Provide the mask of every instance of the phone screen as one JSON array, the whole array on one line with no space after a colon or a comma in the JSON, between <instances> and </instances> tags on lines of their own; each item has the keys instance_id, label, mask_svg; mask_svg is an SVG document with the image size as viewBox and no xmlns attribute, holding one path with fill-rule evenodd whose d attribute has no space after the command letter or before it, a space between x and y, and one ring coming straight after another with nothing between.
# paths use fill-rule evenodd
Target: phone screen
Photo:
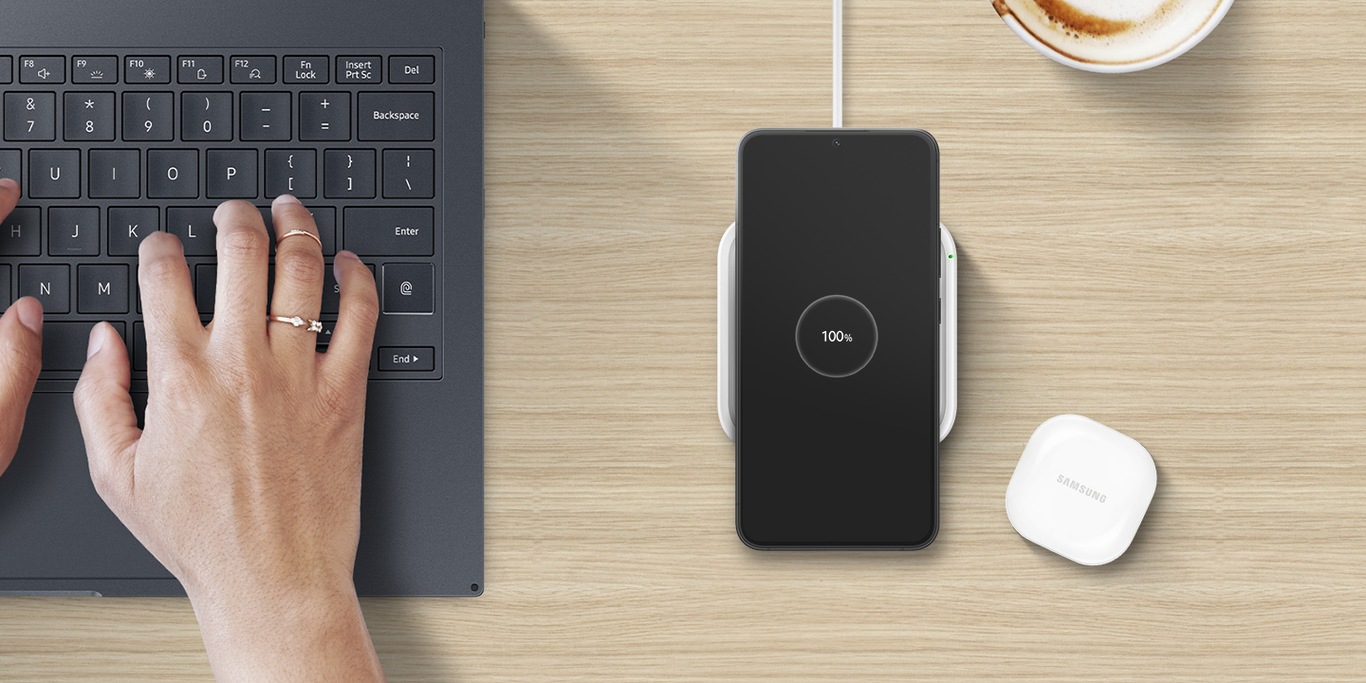
<instances>
[{"instance_id":1,"label":"phone screen","mask_svg":"<svg viewBox=\"0 0 1366 683\"><path fill-rule=\"evenodd\" d=\"M754 547L919 548L932 542L938 527L938 349L940 253L937 143L923 131L755 131L740 146L737 227L738 290L737 349L737 532Z\"/></svg>"}]
</instances>

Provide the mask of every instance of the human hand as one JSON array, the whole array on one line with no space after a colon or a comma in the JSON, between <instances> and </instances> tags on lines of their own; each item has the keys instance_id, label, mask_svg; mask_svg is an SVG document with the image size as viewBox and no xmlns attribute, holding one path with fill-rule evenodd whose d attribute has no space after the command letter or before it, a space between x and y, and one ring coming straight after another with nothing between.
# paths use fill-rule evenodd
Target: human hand
<instances>
[{"instance_id":1,"label":"human hand","mask_svg":"<svg viewBox=\"0 0 1366 683\"><path fill-rule=\"evenodd\" d=\"M26 297L18 300L0 318L0 475L5 471L15 454L24 425L26 412L41 366L42 306L35 299ZM4 219L15 207L20 197L20 186L11 179L0 179L0 220ZM7 305L9 301L0 301L0 305Z\"/></svg>"},{"instance_id":2,"label":"human hand","mask_svg":"<svg viewBox=\"0 0 1366 683\"><path fill-rule=\"evenodd\" d=\"M86 365L74 394L96 490L131 531L184 585L200 622L211 663L220 680L369 680L382 678L356 598L352 577L358 539L362 439L366 386L379 302L372 273L352 252L338 253L334 268L341 287L340 315L327 353L317 353L315 332L266 319L269 238L257 208L245 202L225 202L216 212L218 271L213 323L202 327L180 241L168 233L153 233L140 244L138 273L148 342L148 399L144 429L139 431L131 400L129 359L120 336L104 323L92 330ZM272 315L319 318L325 266L319 243L308 236L282 237L292 231L318 232L308 210L287 195L274 202L273 218L278 236Z\"/></svg>"}]
</instances>

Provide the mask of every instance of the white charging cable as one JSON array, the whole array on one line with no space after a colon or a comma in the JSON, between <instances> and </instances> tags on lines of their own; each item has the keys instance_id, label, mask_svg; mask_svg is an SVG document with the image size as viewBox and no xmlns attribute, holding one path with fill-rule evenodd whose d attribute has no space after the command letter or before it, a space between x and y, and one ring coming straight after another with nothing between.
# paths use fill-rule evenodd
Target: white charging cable
<instances>
[{"instance_id":1,"label":"white charging cable","mask_svg":"<svg viewBox=\"0 0 1366 683\"><path fill-rule=\"evenodd\" d=\"M842 10L843 0L833 0L833 84L833 128L843 128L842 61L843 29Z\"/></svg>"}]
</instances>

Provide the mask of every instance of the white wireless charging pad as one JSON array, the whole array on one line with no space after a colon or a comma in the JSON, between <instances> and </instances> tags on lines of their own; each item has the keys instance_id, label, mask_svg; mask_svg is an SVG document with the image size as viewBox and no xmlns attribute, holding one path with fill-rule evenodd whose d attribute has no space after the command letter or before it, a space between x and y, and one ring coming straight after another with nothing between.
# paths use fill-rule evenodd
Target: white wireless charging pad
<instances>
[{"instance_id":1,"label":"white wireless charging pad","mask_svg":"<svg viewBox=\"0 0 1366 683\"><path fill-rule=\"evenodd\" d=\"M736 263L734 242L736 225L732 224L725 232L719 245L717 267L717 384L718 412L721 424L728 437L734 440L734 426L733 377L736 372L731 323L736 308L735 293ZM942 257L941 262L940 297L943 310L940 326L940 374L939 378L940 436L941 442L950 433L956 417L957 383L957 325L956 246L950 232L941 224Z\"/></svg>"}]
</instances>

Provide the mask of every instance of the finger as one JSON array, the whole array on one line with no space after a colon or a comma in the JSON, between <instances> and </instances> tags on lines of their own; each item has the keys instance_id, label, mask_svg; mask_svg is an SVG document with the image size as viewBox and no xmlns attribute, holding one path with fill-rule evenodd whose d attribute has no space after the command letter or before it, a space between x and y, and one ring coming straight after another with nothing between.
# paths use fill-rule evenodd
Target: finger
<instances>
[{"instance_id":1,"label":"finger","mask_svg":"<svg viewBox=\"0 0 1366 683\"><path fill-rule=\"evenodd\" d=\"M73 398L85 443L92 479L96 489L108 503L125 497L130 493L133 479L133 454L141 435L130 393L130 370L128 356L121 336L107 323L99 323L92 329L87 352L88 358L77 385Z\"/></svg>"},{"instance_id":2,"label":"finger","mask_svg":"<svg viewBox=\"0 0 1366 683\"><path fill-rule=\"evenodd\" d=\"M235 340L258 340L265 336L265 328L269 246L269 239L259 210L250 203L236 200L222 203L215 212L214 221L217 228L217 251L218 257L213 336L223 334Z\"/></svg>"},{"instance_id":3,"label":"finger","mask_svg":"<svg viewBox=\"0 0 1366 683\"><path fill-rule=\"evenodd\" d=\"M0 318L0 473L4 472L14 455L24 424L26 411L41 367L41 342L42 308L36 299L26 297L15 302Z\"/></svg>"},{"instance_id":4,"label":"finger","mask_svg":"<svg viewBox=\"0 0 1366 683\"><path fill-rule=\"evenodd\" d=\"M19 200L21 195L20 185L14 180L7 178L0 178L0 219L7 217L9 213L13 211Z\"/></svg>"},{"instance_id":5,"label":"finger","mask_svg":"<svg viewBox=\"0 0 1366 683\"><path fill-rule=\"evenodd\" d=\"M379 312L379 302L374 277L367 266L352 252L342 251L337 254L333 268L341 288L339 318L323 361L327 372L340 374L363 382L368 375L375 331Z\"/></svg>"},{"instance_id":6,"label":"finger","mask_svg":"<svg viewBox=\"0 0 1366 683\"><path fill-rule=\"evenodd\" d=\"M154 232L143 240L139 248L138 279L148 343L148 360L160 358L165 354L203 343L205 332L199 318L188 268L180 241L176 236L162 232Z\"/></svg>"},{"instance_id":7,"label":"finger","mask_svg":"<svg viewBox=\"0 0 1366 683\"><path fill-rule=\"evenodd\" d=\"M320 241L316 240L318 233L312 214L292 195L282 195L273 202L272 215L278 241L276 249L276 275L271 307L272 315L290 317L297 316L310 321L319 318L325 267ZM312 353L316 352L317 338L316 333L286 325L277 324L268 326L273 345L282 344L289 348ZM305 233L292 235L296 231Z\"/></svg>"}]
</instances>

